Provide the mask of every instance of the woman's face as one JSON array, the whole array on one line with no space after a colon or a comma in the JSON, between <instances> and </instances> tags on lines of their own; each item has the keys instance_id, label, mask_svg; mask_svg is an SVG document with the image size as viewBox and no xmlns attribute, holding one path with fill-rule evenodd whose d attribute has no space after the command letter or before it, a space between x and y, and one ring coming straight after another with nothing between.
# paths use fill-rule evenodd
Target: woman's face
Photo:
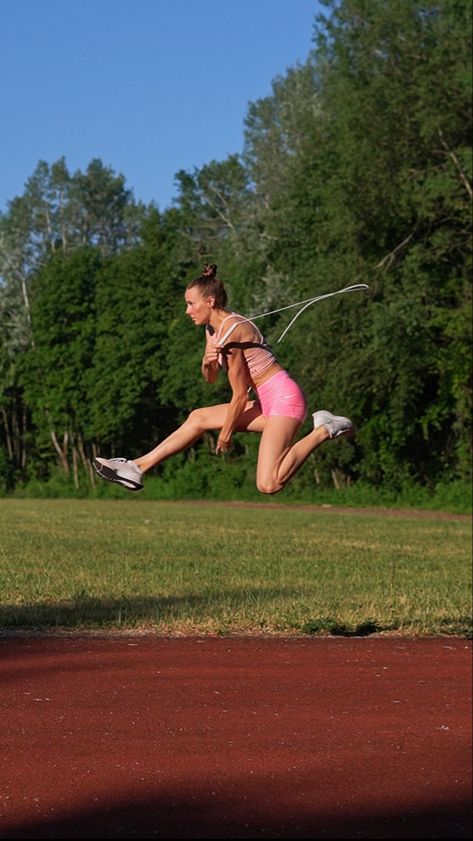
<instances>
[{"instance_id":1,"label":"woman's face","mask_svg":"<svg viewBox=\"0 0 473 841\"><path fill-rule=\"evenodd\" d=\"M211 315L213 299L208 297L204 298L197 286L193 286L185 292L186 313L196 325L203 325L208 323Z\"/></svg>"}]
</instances>

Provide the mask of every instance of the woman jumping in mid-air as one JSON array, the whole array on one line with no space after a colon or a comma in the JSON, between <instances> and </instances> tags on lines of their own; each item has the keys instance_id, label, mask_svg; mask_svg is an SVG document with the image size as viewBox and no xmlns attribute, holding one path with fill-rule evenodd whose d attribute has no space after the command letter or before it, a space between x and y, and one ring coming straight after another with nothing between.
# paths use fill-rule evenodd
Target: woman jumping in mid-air
<instances>
[{"instance_id":1,"label":"woman jumping in mid-air","mask_svg":"<svg viewBox=\"0 0 473 841\"><path fill-rule=\"evenodd\" d=\"M92 463L101 477L134 491L142 489L142 475L155 465L192 445L206 431L219 431L216 453L230 450L233 432L261 432L256 478L257 489L262 493L273 494L281 490L315 449L327 439L352 434L352 422L346 417L334 415L327 411L318 411L313 414L314 429L302 439L294 441L307 412L305 396L300 387L279 364L257 327L243 316L227 309L227 295L223 284L216 276L216 266L205 264L201 275L188 284L185 295L186 313L196 325L206 326L206 345L201 368L204 379L209 383L215 383L220 368L226 368L233 395L229 403L193 410L182 425L148 453L133 460L96 457ZM256 393L256 400L247 399L250 388Z\"/></svg>"}]
</instances>

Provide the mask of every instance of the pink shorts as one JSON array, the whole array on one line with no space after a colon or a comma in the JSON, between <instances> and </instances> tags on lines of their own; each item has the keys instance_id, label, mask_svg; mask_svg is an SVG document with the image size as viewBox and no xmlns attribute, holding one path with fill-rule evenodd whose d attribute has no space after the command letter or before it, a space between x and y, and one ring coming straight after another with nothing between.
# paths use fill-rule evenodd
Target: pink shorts
<instances>
[{"instance_id":1,"label":"pink shorts","mask_svg":"<svg viewBox=\"0 0 473 841\"><path fill-rule=\"evenodd\" d=\"M301 422L305 419L307 408L305 396L302 390L286 371L280 371L271 377L256 389L260 404L263 416L268 417L278 416L294 418Z\"/></svg>"}]
</instances>

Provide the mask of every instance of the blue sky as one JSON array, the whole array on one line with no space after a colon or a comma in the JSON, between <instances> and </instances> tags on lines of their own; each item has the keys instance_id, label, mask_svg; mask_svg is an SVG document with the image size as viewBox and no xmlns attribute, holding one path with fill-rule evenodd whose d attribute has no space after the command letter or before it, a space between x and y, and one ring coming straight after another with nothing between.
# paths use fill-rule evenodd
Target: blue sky
<instances>
[{"instance_id":1,"label":"blue sky","mask_svg":"<svg viewBox=\"0 0 473 841\"><path fill-rule=\"evenodd\" d=\"M173 176L180 169L189 170L242 151L244 124L248 103L271 94L271 82L299 62L304 62L313 46L314 22L321 8L317 0L0 0L0 83L3 124L0 134L0 211L6 211L8 201L23 192L25 182L41 159L51 163L64 155L70 170L84 169L95 156L122 175L138 200L154 201L163 210L177 194Z\"/></svg>"}]
</instances>

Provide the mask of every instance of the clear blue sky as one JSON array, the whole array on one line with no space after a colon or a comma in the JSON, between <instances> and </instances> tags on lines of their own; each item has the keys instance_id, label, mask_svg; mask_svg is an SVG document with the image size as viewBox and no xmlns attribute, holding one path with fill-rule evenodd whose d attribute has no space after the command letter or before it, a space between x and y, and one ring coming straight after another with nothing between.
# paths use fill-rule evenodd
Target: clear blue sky
<instances>
[{"instance_id":1,"label":"clear blue sky","mask_svg":"<svg viewBox=\"0 0 473 841\"><path fill-rule=\"evenodd\" d=\"M0 0L0 84L2 105L0 211L6 211L8 201L23 192L24 185L40 159L52 163L64 155L70 171L84 170L94 156L124 175L137 200L154 201L163 210L176 195L174 176L179 169L189 170L242 151L244 124L248 103L271 94L271 81L299 62L305 61L313 44L315 16L322 10L317 0Z\"/></svg>"}]
</instances>

